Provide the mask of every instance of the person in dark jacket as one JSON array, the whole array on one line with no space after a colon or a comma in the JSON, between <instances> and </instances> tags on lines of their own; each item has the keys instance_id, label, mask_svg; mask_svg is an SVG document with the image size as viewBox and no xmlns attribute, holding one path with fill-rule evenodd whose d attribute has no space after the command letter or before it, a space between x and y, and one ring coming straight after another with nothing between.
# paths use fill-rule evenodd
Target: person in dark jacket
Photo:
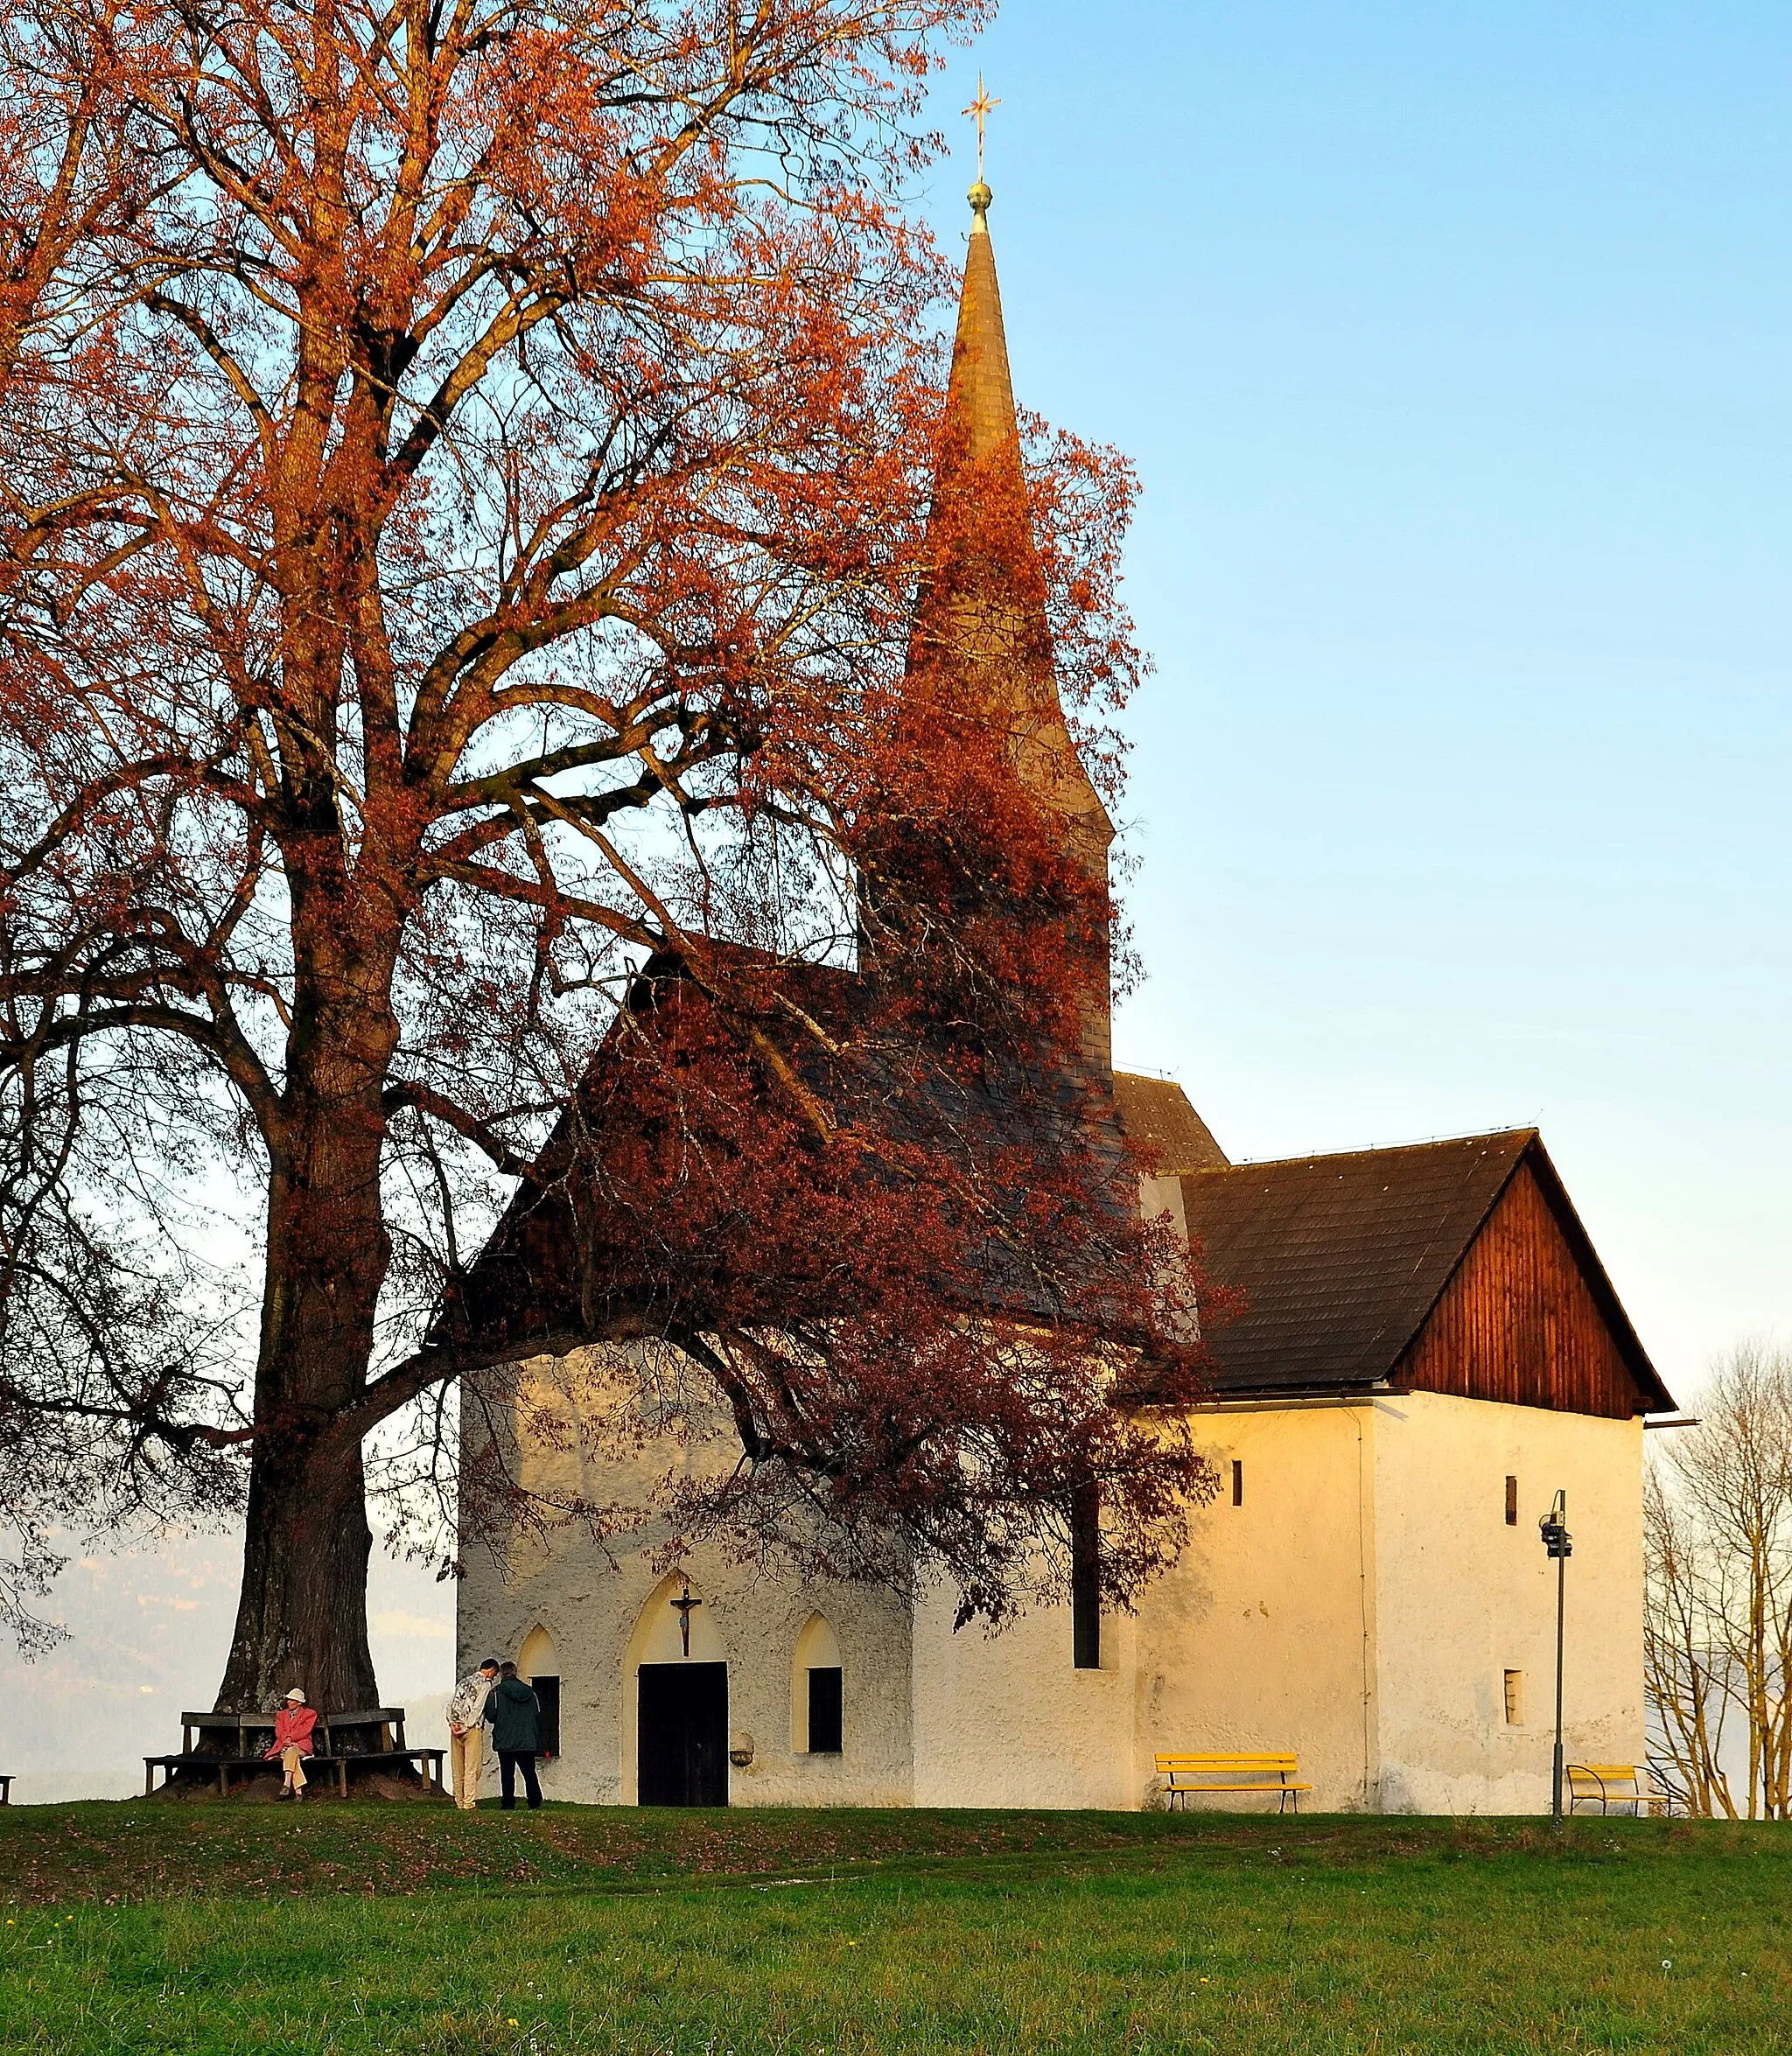
<instances>
[{"instance_id":1,"label":"person in dark jacket","mask_svg":"<svg viewBox=\"0 0 1792 2056\"><path fill-rule=\"evenodd\" d=\"M500 1760L501 1809L514 1810L514 1780L519 1767L522 1771L529 1808L536 1809L542 1801L535 1763L540 1745L540 1705L533 1689L519 1677L514 1661L501 1665L499 1682L486 1698L483 1718L492 1724L494 1746Z\"/></svg>"}]
</instances>

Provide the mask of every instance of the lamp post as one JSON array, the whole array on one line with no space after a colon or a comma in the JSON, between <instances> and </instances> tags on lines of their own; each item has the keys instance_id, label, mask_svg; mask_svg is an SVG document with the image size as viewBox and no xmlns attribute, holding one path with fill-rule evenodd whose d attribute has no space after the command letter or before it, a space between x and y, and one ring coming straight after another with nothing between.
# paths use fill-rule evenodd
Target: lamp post
<instances>
[{"instance_id":1,"label":"lamp post","mask_svg":"<svg viewBox=\"0 0 1792 2056\"><path fill-rule=\"evenodd\" d=\"M1551 1818L1558 1828L1563 1818L1564 1769L1563 1713L1564 1654L1565 1602L1565 1562L1572 1554L1572 1539L1565 1525L1565 1492L1558 1489L1550 1513L1540 1521L1540 1532L1548 1556L1558 1564L1558 1625L1556 1658L1555 1724Z\"/></svg>"}]
</instances>

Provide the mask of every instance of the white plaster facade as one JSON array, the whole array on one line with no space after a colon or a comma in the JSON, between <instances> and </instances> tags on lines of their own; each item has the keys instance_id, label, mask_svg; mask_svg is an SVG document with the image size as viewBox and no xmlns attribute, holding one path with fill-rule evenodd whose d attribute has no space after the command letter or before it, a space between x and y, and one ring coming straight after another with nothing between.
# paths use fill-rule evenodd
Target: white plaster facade
<instances>
[{"instance_id":1,"label":"white plaster facade","mask_svg":"<svg viewBox=\"0 0 1792 2056\"><path fill-rule=\"evenodd\" d=\"M1568 1567L1566 1740L1570 1760L1642 1760L1641 1423L1428 1394L1389 1394L1351 1400L1204 1409L1197 1428L1223 1482L1215 1504L1192 1510L1187 1550L1130 1615L1103 1619L1100 1670L1074 1668L1069 1607L1038 1611L993 1638L975 1626L953 1633L950 1599L934 1591L911 1606L886 1590L780 1579L703 1551L662 1576L651 1533L617 1563L589 1544L519 1547L508 1564L476 1557L459 1589L460 1670L493 1654L560 1677L563 1755L544 1772L550 1796L631 1805L637 1799L636 1672L640 1663L686 1661L672 1599L689 1580L695 1598L688 1661L726 1663L731 1743L752 1759L728 1771L730 1803L1141 1808L1154 1803L1157 1751L1289 1750L1298 1753L1313 1809L1526 1814L1547 1810L1552 1743L1555 1584L1536 1527L1556 1489L1565 1489L1575 1554ZM818 1653L844 1673L844 1747L836 1756L807 1752L802 1679ZM529 1459L541 1478L582 1463L564 1446ZM1506 1522L1507 1477L1517 1478L1517 1525ZM546 1362L530 1367L538 1392L559 1382ZM658 1471L648 1448L638 1482Z\"/></svg>"},{"instance_id":2,"label":"white plaster facade","mask_svg":"<svg viewBox=\"0 0 1792 2056\"><path fill-rule=\"evenodd\" d=\"M1317 1809L1460 1814L1545 1812L1549 1807L1553 1738L1555 1576L1536 1528L1556 1490L1565 1490L1575 1553L1569 1565L1564 1735L1570 1760L1642 1761L1642 1423L1417 1392L1305 1407L1253 1405L1213 1413L1204 1428L1227 1488L1194 1518L1189 1551L1140 1607L1139 1757L1146 1770L1156 1749L1296 1749ZM1520 1721L1507 1720L1506 1672L1517 1673ZM1517 1479L1517 1524L1506 1522L1507 1477ZM1231 1465L1242 1464L1242 1504L1231 1504Z\"/></svg>"}]
</instances>

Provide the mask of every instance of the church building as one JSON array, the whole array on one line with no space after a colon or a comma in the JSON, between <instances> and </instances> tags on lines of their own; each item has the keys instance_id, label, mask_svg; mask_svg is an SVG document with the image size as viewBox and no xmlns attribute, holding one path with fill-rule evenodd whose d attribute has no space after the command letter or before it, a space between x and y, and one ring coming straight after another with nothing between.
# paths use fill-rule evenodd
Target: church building
<instances>
[{"instance_id":1,"label":"church building","mask_svg":"<svg viewBox=\"0 0 1792 2056\"><path fill-rule=\"evenodd\" d=\"M1566 1752L1571 1761L1643 1761L1642 1439L1647 1416L1674 1410L1535 1129L1278 1162L1231 1163L1178 1084L1114 1073L1118 1118L1161 1160L1141 1199L1201 1245L1207 1276L1242 1293L1243 1312L1210 1335L1214 1387L1194 1424L1222 1485L1213 1503L1190 1508L1188 1547L1127 1615L1072 1604L1035 1610L998 1633L955 1626L952 1596L782 1577L701 1550L665 1573L648 1533L631 1556L519 1533L494 1554L470 1552L458 1600L460 1673L489 1654L514 1657L544 1704L550 1796L600 1803L1143 1808L1164 1802L1153 1761L1159 1752L1292 1753L1313 1810L1532 1814L1548 1810L1553 1736L1556 1571L1538 1538L1538 1519L1563 1491L1575 1550L1567 1579ZM947 406L977 449L1020 451L982 182L977 185ZM627 1498L626 1467L585 1479L576 1434L528 1458L592 1497ZM515 1405L577 1407L564 1361L537 1355L514 1367ZM1104 864L1107 822L1071 751L1065 809ZM1053 689L1045 753L1060 762L1070 745ZM1088 1038L1098 1062L1109 1064L1105 1017Z\"/></svg>"}]
</instances>

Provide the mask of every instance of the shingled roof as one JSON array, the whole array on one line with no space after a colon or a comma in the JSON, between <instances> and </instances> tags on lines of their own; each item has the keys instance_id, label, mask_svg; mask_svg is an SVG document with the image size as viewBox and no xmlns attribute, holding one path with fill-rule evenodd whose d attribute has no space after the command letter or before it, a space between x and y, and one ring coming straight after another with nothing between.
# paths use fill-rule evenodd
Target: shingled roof
<instances>
[{"instance_id":1,"label":"shingled roof","mask_svg":"<svg viewBox=\"0 0 1792 2056\"><path fill-rule=\"evenodd\" d=\"M660 1118L655 1082L675 1071L682 1004L698 990L676 958L651 958L632 983L626 1011L596 1052L580 1089L541 1154L544 1178L522 1180L483 1250L455 1286L454 1327L465 1344L491 1357L570 1347L592 1333L663 1332L675 1317L687 1320L703 1279L663 1272L634 1219L617 1170ZM710 942L710 959L731 968L737 1001L763 1007L754 1024L844 1124L931 1152L942 1173L1024 1180L1041 1162L1059 1159L1075 1133L1117 1173L1129 1171L1120 1146L1129 1116L1097 1078L1025 1079L998 1066L963 1068L926 1042L906 1048L877 1027L873 999L859 973L840 966L781 962L746 948ZM1062 1317L1062 1302L1031 1265L991 1237L976 1275L983 1309L1046 1324ZM795 1033L773 1002L788 997L839 1039L843 1054L830 1059L814 1039ZM1120 1175L1112 1190L1116 1206L1130 1206L1132 1186ZM1015 1206L1025 1204L1025 1183L1009 1184ZM621 1239L607 1243L595 1223L606 1222ZM858 1034L869 1022L875 1031L861 1045ZM1184 1100L1186 1118L1206 1131Z\"/></svg>"},{"instance_id":2,"label":"shingled roof","mask_svg":"<svg viewBox=\"0 0 1792 2056\"><path fill-rule=\"evenodd\" d=\"M1188 1231L1202 1245L1205 1271L1218 1284L1242 1289L1246 1311L1209 1334L1220 1397L1275 1396L1365 1389L1391 1377L1521 1164L1528 1164L1537 1178L1645 1406L1651 1411L1673 1404L1625 1315L1534 1129L1466 1138L1199 1171L1180 1179Z\"/></svg>"},{"instance_id":3,"label":"shingled roof","mask_svg":"<svg viewBox=\"0 0 1792 2056\"><path fill-rule=\"evenodd\" d=\"M1179 1084L1165 1079L1117 1072L1113 1073L1113 1089L1123 1130L1130 1140L1149 1145L1158 1156L1165 1176L1226 1168L1230 1162Z\"/></svg>"}]
</instances>

